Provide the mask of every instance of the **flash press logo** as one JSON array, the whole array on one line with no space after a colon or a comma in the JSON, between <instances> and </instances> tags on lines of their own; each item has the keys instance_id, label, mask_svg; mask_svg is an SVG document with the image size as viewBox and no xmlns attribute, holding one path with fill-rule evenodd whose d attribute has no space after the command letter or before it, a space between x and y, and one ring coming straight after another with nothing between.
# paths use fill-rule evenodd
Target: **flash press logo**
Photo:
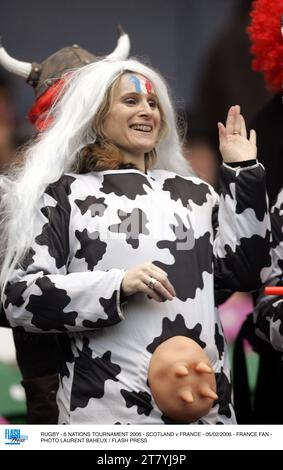
<instances>
[{"instance_id":1,"label":"flash press logo","mask_svg":"<svg viewBox=\"0 0 283 470\"><path fill-rule=\"evenodd\" d=\"M28 440L28 436L26 435L21 435L20 431L21 430L17 428L14 428L10 429L5 429L5 444L8 445L19 445Z\"/></svg>"}]
</instances>

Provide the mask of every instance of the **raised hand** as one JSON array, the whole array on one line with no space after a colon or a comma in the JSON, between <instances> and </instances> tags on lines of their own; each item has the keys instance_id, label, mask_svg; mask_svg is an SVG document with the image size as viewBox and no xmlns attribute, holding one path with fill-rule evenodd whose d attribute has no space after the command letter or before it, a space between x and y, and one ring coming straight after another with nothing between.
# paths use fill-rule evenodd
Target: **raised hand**
<instances>
[{"instance_id":1,"label":"raised hand","mask_svg":"<svg viewBox=\"0 0 283 470\"><path fill-rule=\"evenodd\" d=\"M247 138L247 133L245 121L240 112L240 105L235 105L230 108L227 115L226 127L220 122L218 123L219 137L219 148L224 162L229 163L256 159L257 154L256 139L256 132L251 129L249 138Z\"/></svg>"}]
</instances>

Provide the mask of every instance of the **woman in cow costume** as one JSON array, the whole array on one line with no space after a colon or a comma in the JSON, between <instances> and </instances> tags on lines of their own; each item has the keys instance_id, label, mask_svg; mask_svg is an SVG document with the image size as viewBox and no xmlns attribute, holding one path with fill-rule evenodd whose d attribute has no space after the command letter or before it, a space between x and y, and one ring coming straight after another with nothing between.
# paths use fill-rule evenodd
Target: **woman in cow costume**
<instances>
[{"instance_id":1,"label":"woman in cow costume","mask_svg":"<svg viewBox=\"0 0 283 470\"><path fill-rule=\"evenodd\" d=\"M269 239L264 170L256 160L255 132L251 131L249 140L239 106L234 106L229 109L226 125L219 123L220 147L224 161L221 171L221 191L220 198L208 184L192 176L182 155L171 102L163 79L152 69L134 60L121 61L110 58L88 65L66 76L57 101L44 119L48 126L27 149L24 166L1 185L7 191L3 202L6 215L6 256L2 272L2 284L6 314L13 326L22 325L28 332L67 332L69 341L64 350L57 401L59 406L59 423L132 424L158 424L174 422L161 412L153 399L147 378L150 359L160 344L171 337L181 336L193 339L208 355L216 376L217 396L210 411L201 419L201 423L235 423L231 399L230 373L224 337L216 308L215 289L218 294L227 289L248 290L257 288L263 280L263 267L269 263Z\"/></svg>"}]
</instances>

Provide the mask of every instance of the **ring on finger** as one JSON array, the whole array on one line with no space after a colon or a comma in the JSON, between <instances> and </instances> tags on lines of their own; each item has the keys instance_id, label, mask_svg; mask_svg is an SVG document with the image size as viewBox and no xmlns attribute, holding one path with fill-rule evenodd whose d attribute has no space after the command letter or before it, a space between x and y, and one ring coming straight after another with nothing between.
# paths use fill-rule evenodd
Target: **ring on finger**
<instances>
[{"instance_id":1,"label":"ring on finger","mask_svg":"<svg viewBox=\"0 0 283 470\"><path fill-rule=\"evenodd\" d=\"M154 286L157 281L154 277L150 277L149 281L147 285L150 289L154 289Z\"/></svg>"}]
</instances>

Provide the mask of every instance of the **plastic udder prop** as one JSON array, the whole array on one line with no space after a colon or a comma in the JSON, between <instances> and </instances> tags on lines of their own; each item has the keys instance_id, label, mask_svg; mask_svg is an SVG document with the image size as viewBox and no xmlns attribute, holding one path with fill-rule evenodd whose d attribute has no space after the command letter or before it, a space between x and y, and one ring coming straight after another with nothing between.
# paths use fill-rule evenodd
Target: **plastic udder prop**
<instances>
[{"instance_id":1,"label":"plastic udder prop","mask_svg":"<svg viewBox=\"0 0 283 470\"><path fill-rule=\"evenodd\" d=\"M208 357L202 348L192 339L182 336L175 336L165 341L157 347L153 354L149 365L148 376L148 380L153 397L158 407L166 416L179 423L188 423L196 421L207 414L218 397L216 393L216 384L215 375Z\"/></svg>"}]
</instances>

